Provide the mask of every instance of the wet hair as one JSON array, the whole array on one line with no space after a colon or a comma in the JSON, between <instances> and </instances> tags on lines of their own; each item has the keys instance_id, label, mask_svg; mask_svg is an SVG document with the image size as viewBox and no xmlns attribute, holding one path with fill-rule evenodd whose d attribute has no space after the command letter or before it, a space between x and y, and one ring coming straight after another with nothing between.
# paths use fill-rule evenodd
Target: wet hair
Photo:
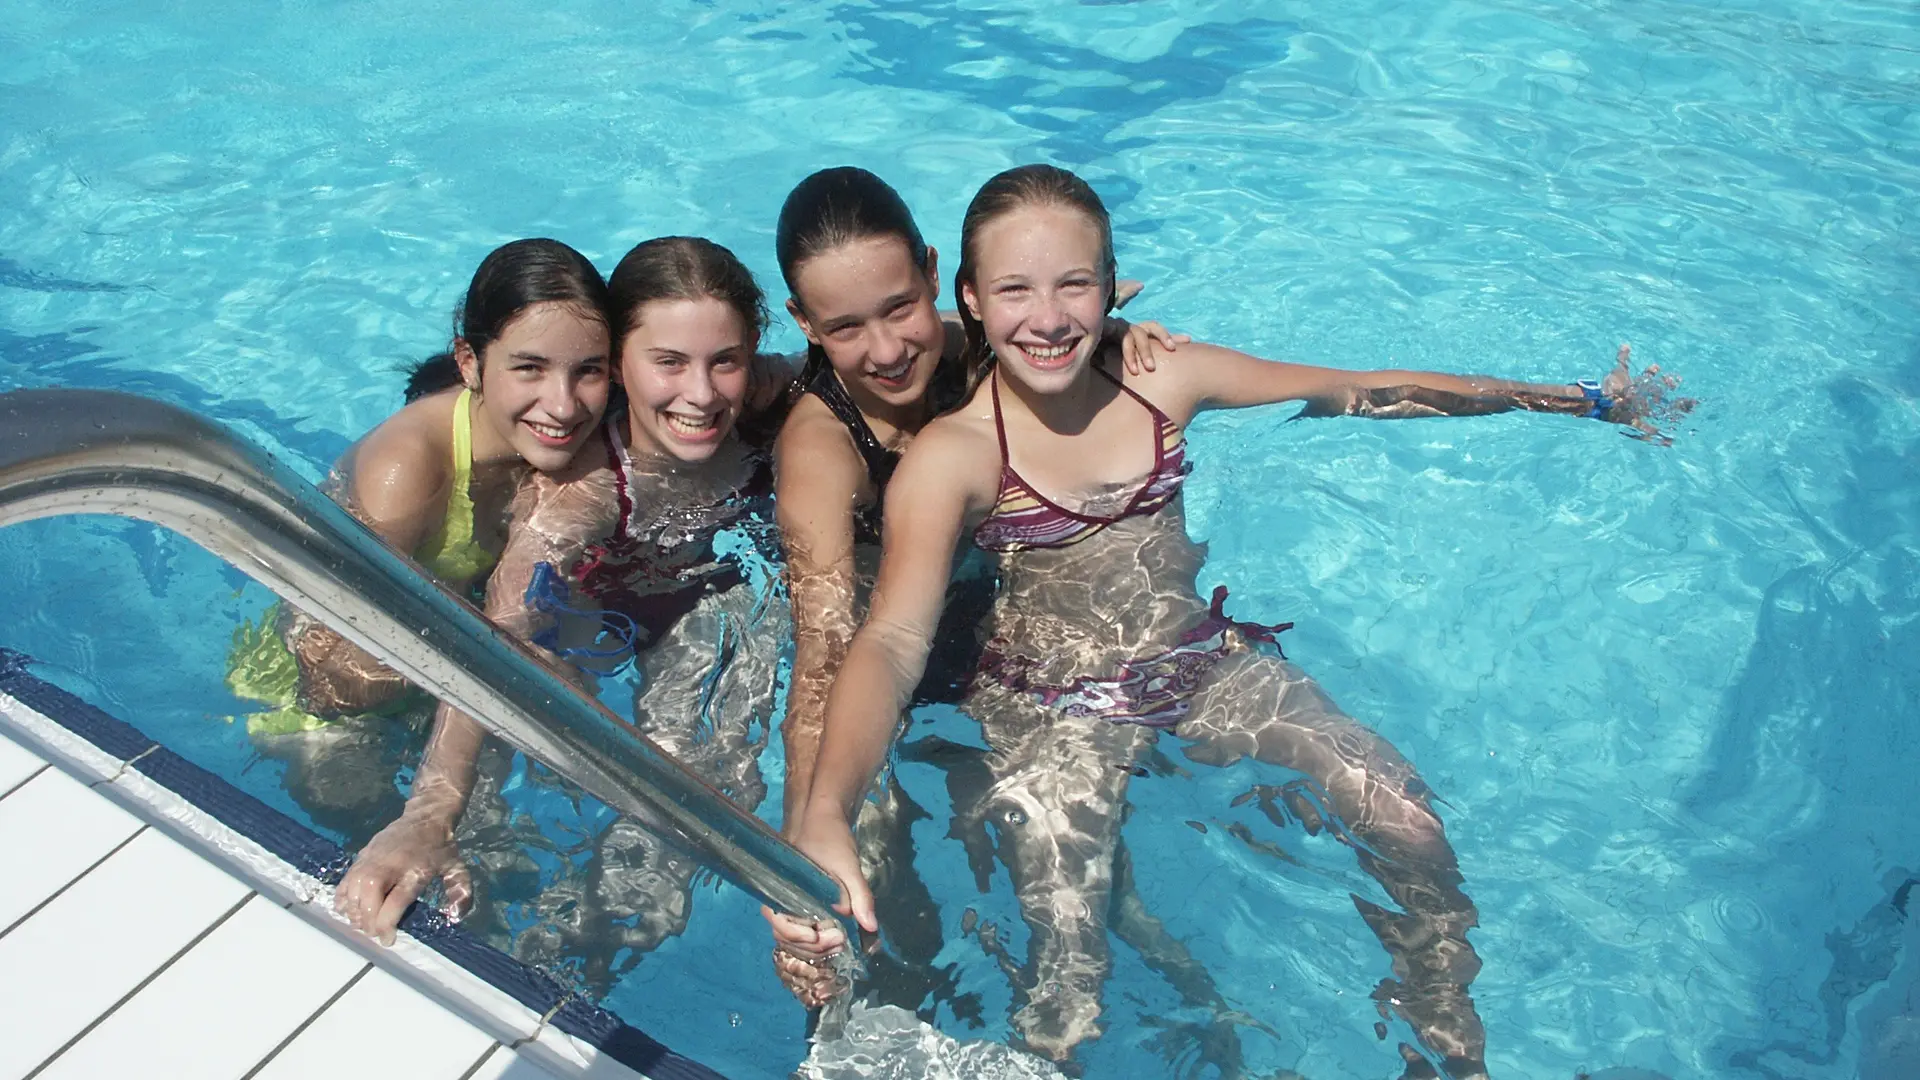
<instances>
[{"instance_id":1,"label":"wet hair","mask_svg":"<svg viewBox=\"0 0 1920 1080\"><path fill-rule=\"evenodd\" d=\"M635 246L624 256L609 279L614 350L617 355L627 334L639 323L639 313L644 306L655 301L717 299L734 309L755 344L768 327L769 316L764 293L747 267L728 249L705 238L673 236L647 240Z\"/></svg>"},{"instance_id":2,"label":"wet hair","mask_svg":"<svg viewBox=\"0 0 1920 1080\"><path fill-rule=\"evenodd\" d=\"M1003 171L987 181L971 201L963 219L960 262L954 278L955 297L960 303L960 316L966 335L964 359L970 389L986 377L994 358L982 324L967 308L961 286L974 284L979 234L989 223L1026 206L1057 206L1079 211L1099 230L1101 238L1101 265L1097 268L1104 278L1107 312L1111 312L1115 301L1116 267L1110 215L1099 197L1085 181L1070 171L1046 164L1031 164Z\"/></svg>"},{"instance_id":3,"label":"wet hair","mask_svg":"<svg viewBox=\"0 0 1920 1080\"><path fill-rule=\"evenodd\" d=\"M514 241L495 249L481 262L454 316L454 338L465 341L479 358L525 308L543 302L565 302L612 328L608 286L590 260L569 246L556 240L535 238ZM404 394L407 402L461 384L462 377L451 349L420 362L409 371Z\"/></svg>"},{"instance_id":4,"label":"wet hair","mask_svg":"<svg viewBox=\"0 0 1920 1080\"><path fill-rule=\"evenodd\" d=\"M870 171L856 167L844 166L815 171L795 186L783 204L776 230L776 256L789 294L802 311L796 281L800 268L812 259L849 243L874 238L896 238L903 242L914 265L924 273L928 264L928 248L911 214L898 192ZM828 362L824 349L809 341L805 366L796 387L805 387Z\"/></svg>"}]
</instances>

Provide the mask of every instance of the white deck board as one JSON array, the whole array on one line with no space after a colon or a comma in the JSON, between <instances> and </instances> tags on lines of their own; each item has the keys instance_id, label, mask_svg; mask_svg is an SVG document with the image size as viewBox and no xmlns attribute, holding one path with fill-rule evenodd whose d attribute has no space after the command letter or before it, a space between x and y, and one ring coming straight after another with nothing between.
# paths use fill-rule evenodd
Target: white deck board
<instances>
[{"instance_id":1,"label":"white deck board","mask_svg":"<svg viewBox=\"0 0 1920 1080\"><path fill-rule=\"evenodd\" d=\"M5 1037L0 1039L0 1078L17 1078L39 1066L251 893L248 888L156 830L148 829L0 940L0 1024L5 1024Z\"/></svg>"},{"instance_id":2,"label":"white deck board","mask_svg":"<svg viewBox=\"0 0 1920 1080\"><path fill-rule=\"evenodd\" d=\"M374 969L366 974L261 1069L254 1080L338 1080L342 1077L396 1076L416 1080L461 1080L495 1043L493 1038L422 996L385 971ZM525 1075L545 1078L547 1074L539 1070Z\"/></svg>"},{"instance_id":3,"label":"white deck board","mask_svg":"<svg viewBox=\"0 0 1920 1080\"><path fill-rule=\"evenodd\" d=\"M172 1077L239 1080L322 1008L368 963L269 901L257 896L97 1026L88 1037L55 1060L40 1076L45 1080L72 1080L116 1076Z\"/></svg>"},{"instance_id":4,"label":"white deck board","mask_svg":"<svg viewBox=\"0 0 1920 1080\"><path fill-rule=\"evenodd\" d=\"M395 949L382 949L343 929L327 910L330 891L171 792L0 693L0 1080L112 1077L298 1079L311 1076L404 1076L412 1080L550 1080L557 1077L645 1078L557 1030L506 994L404 935Z\"/></svg>"},{"instance_id":5,"label":"white deck board","mask_svg":"<svg viewBox=\"0 0 1920 1080\"><path fill-rule=\"evenodd\" d=\"M528 1060L505 1046L500 1046L466 1080L546 1080L548 1074Z\"/></svg>"},{"instance_id":6,"label":"white deck board","mask_svg":"<svg viewBox=\"0 0 1920 1080\"><path fill-rule=\"evenodd\" d=\"M0 793L4 793L26 780L46 764L37 756L21 746L0 732Z\"/></svg>"},{"instance_id":7,"label":"white deck board","mask_svg":"<svg viewBox=\"0 0 1920 1080\"><path fill-rule=\"evenodd\" d=\"M139 820L58 770L48 769L38 773L0 801L0 876L0 930L6 929L71 882L141 828Z\"/></svg>"}]
</instances>

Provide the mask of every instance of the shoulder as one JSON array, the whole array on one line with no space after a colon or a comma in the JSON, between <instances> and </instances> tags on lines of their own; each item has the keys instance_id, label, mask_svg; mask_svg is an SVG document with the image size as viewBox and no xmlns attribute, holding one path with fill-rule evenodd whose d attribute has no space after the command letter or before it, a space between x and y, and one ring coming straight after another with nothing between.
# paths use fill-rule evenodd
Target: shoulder
<instances>
[{"instance_id":1,"label":"shoulder","mask_svg":"<svg viewBox=\"0 0 1920 1080\"><path fill-rule=\"evenodd\" d=\"M1236 350L1200 342L1188 342L1171 352L1159 351L1154 371L1127 372L1116 347L1102 356L1102 369L1183 427L1204 404L1216 396L1222 384L1237 377L1246 365L1265 363Z\"/></svg>"},{"instance_id":2,"label":"shoulder","mask_svg":"<svg viewBox=\"0 0 1920 1080\"><path fill-rule=\"evenodd\" d=\"M990 500L997 494L1002 462L989 406L983 414L976 396L959 410L933 420L919 434L907 450L889 486L889 506L897 500L958 497L971 504Z\"/></svg>"},{"instance_id":3,"label":"shoulder","mask_svg":"<svg viewBox=\"0 0 1920 1080\"><path fill-rule=\"evenodd\" d=\"M809 510L819 510L822 500L829 500L839 512L851 511L853 500L868 486L866 465L845 426L810 394L799 401L774 445L776 508L784 522L789 518L786 511L795 501L806 501Z\"/></svg>"},{"instance_id":4,"label":"shoulder","mask_svg":"<svg viewBox=\"0 0 1920 1080\"><path fill-rule=\"evenodd\" d=\"M858 462L858 452L846 427L817 396L809 393L799 395L774 443L774 453L777 467L786 460L804 454L810 468L818 456L843 456L854 462Z\"/></svg>"},{"instance_id":5,"label":"shoulder","mask_svg":"<svg viewBox=\"0 0 1920 1080\"><path fill-rule=\"evenodd\" d=\"M373 430L351 449L345 462L354 498L370 512L383 519L408 510L407 504L443 495L453 475L451 426L454 392L433 395L408 405Z\"/></svg>"}]
</instances>

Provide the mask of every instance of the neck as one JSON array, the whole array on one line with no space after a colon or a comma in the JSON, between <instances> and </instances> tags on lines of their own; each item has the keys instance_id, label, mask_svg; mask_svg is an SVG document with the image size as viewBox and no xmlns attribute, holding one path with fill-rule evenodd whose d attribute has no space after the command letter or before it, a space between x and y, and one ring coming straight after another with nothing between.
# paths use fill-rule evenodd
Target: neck
<instances>
[{"instance_id":1,"label":"neck","mask_svg":"<svg viewBox=\"0 0 1920 1080\"><path fill-rule=\"evenodd\" d=\"M1098 380L1092 369L1093 360L1079 370L1071 383L1060 391L1048 393L1036 392L1016 377L1002 377L998 379L1003 400L1010 397L1018 401L1022 407L1050 430L1063 435L1076 435L1084 432L1109 398L1099 392ZM1000 374L1004 375L1005 363L996 358L994 362L1002 368Z\"/></svg>"},{"instance_id":2,"label":"neck","mask_svg":"<svg viewBox=\"0 0 1920 1080\"><path fill-rule=\"evenodd\" d=\"M521 461L504 433L497 430L493 422L481 408L482 400L480 391L471 391L466 404L472 467L476 472L513 466ZM463 407L456 398L456 408Z\"/></svg>"}]
</instances>

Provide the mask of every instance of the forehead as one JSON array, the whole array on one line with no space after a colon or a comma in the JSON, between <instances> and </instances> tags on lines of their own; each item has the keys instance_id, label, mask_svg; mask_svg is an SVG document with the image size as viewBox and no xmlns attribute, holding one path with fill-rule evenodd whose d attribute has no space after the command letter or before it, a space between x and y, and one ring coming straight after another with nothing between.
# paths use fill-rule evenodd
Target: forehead
<instances>
[{"instance_id":1,"label":"forehead","mask_svg":"<svg viewBox=\"0 0 1920 1080\"><path fill-rule=\"evenodd\" d=\"M1000 273L1016 273L1044 268L1093 268L1103 262L1104 246L1101 228L1086 214L1078 209L1054 204L1027 204L1011 210L982 225L975 240L975 255L985 277ZM996 271L986 270L989 264L1002 268Z\"/></svg>"},{"instance_id":2,"label":"forehead","mask_svg":"<svg viewBox=\"0 0 1920 1080\"><path fill-rule=\"evenodd\" d=\"M548 343L557 348L605 349L609 331L598 315L567 301L543 301L528 306L513 317L502 330L495 343L516 347L536 342Z\"/></svg>"},{"instance_id":3,"label":"forehead","mask_svg":"<svg viewBox=\"0 0 1920 1080\"><path fill-rule=\"evenodd\" d=\"M915 290L923 278L902 238L881 235L849 241L814 256L799 267L794 283L799 303L815 318L824 320L847 314L863 313L889 298Z\"/></svg>"},{"instance_id":4,"label":"forehead","mask_svg":"<svg viewBox=\"0 0 1920 1080\"><path fill-rule=\"evenodd\" d=\"M635 323L627 335L628 340L665 344L685 340L712 343L717 348L743 341L747 335L746 325L738 312L728 302L712 297L702 297L694 299L664 299L651 301L641 306L635 314Z\"/></svg>"}]
</instances>

